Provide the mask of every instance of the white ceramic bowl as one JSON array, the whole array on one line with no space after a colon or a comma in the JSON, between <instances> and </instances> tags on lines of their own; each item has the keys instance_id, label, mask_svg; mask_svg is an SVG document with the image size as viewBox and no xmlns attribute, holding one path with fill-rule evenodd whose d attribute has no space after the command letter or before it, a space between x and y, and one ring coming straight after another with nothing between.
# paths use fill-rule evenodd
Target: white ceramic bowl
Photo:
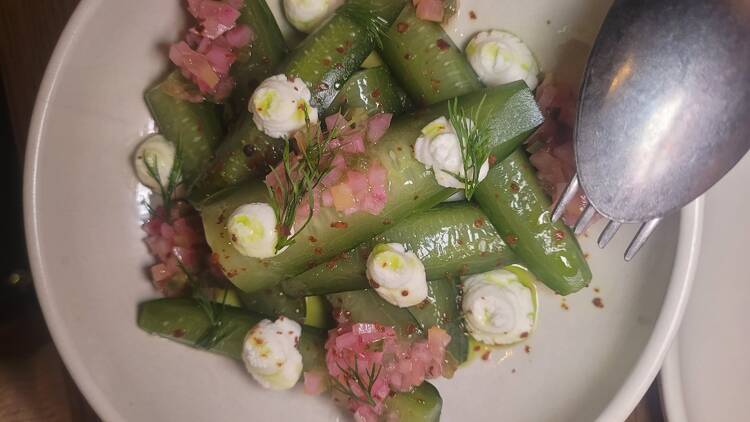
<instances>
[{"instance_id":1,"label":"white ceramic bowl","mask_svg":"<svg viewBox=\"0 0 750 422\"><path fill-rule=\"evenodd\" d=\"M664 409L670 422L726 422L750 420L750 402L746 399L750 386L750 361L746 358L750 352L750 341L743 330L747 316L747 301L750 296L750 276L747 269L747 244L750 239L750 222L747 218L747 211L750 206L747 183L750 178L750 155L746 155L729 174L706 194L704 247L701 251L695 281L694 293L689 302L681 328L661 371L661 384Z\"/></svg>"},{"instance_id":2,"label":"white ceramic bowl","mask_svg":"<svg viewBox=\"0 0 750 422\"><path fill-rule=\"evenodd\" d=\"M155 129L142 98L143 91L168 69L164 45L178 39L184 16L178 0L83 0L60 40L40 90L29 138L25 180L26 225L32 268L40 301L54 340L69 370L95 409L107 421L220 420L300 420L332 420L342 415L327 399L306 396L297 390L280 394L259 389L237 363L141 333L135 323L137 303L155 295L143 271L150 262L139 225L145 211L138 203L148 195L138 184L130 166L132 152L139 139ZM451 380L437 382L444 400L444 420L570 421L623 420L634 407L654 377L677 326L689 290L700 233L701 207L700 201L664 223L635 261L626 265L620 257L634 230L625 230L605 252L596 249L591 239L582 239L595 277L591 287L567 299L563 310L561 298L540 287L540 324L525 353L523 345L496 352L488 362L475 362ZM610 2L595 0L538 0L534 2L463 0L462 11L448 31L460 42L477 30L492 27L507 28L527 40L547 70L564 64L568 76L580 71L586 52L584 46L592 40ZM603 310L592 305L594 296L603 299ZM470 20L468 10L474 10L478 18Z\"/></svg>"}]
</instances>

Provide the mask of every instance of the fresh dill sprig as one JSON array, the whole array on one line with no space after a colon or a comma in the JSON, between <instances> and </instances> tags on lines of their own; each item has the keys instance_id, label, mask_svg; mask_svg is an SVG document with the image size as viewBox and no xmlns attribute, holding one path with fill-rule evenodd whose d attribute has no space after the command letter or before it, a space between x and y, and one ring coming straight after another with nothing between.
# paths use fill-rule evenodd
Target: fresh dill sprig
<instances>
[{"instance_id":1,"label":"fresh dill sprig","mask_svg":"<svg viewBox=\"0 0 750 422\"><path fill-rule=\"evenodd\" d=\"M305 134L304 145L300 146L298 155L291 152L290 142L286 142L282 157L282 164L281 169L271 168L271 175L275 178L277 192L267 184L270 202L276 217L279 235L276 247L277 252L294 243L296 237L309 223L313 214L315 197L314 190L330 170L329 159L333 153L329 147L331 141L337 137L338 128L331 128L326 134L321 135L319 125L313 125L310 121L306 108L303 108L305 115ZM306 196L309 208L306 220L292 232L296 218L297 209Z\"/></svg>"},{"instance_id":2,"label":"fresh dill sprig","mask_svg":"<svg viewBox=\"0 0 750 422\"><path fill-rule=\"evenodd\" d=\"M467 201L471 199L479 183L481 167L490 156L490 145L491 139L487 120L481 121L481 112L486 96L484 96L477 107L468 111L458 104L457 98L448 103L448 118L456 133L458 139L461 152L463 167L463 175L449 173L465 185L465 194Z\"/></svg>"},{"instance_id":3,"label":"fresh dill sprig","mask_svg":"<svg viewBox=\"0 0 750 422\"><path fill-rule=\"evenodd\" d=\"M330 377L332 384L332 388L355 400L374 407L376 403L372 394L372 390L376 381L382 370L382 366L374 362L371 368L365 368L366 379L363 379L359 372L358 360L355 356L354 361L354 367L343 368L340 364L337 363L338 368L344 374L345 380L344 384L335 377ZM362 392L362 396L355 393L352 383Z\"/></svg>"},{"instance_id":4,"label":"fresh dill sprig","mask_svg":"<svg viewBox=\"0 0 750 422\"><path fill-rule=\"evenodd\" d=\"M192 291L193 298L205 314L209 322L209 326L201 336L195 342L196 347L204 349L211 349L223 339L230 334L225 325L223 317L228 293L228 289L224 289L224 294L221 302L217 303L206 296L202 289L200 283L183 264L181 260L177 259L178 265L186 276Z\"/></svg>"},{"instance_id":5,"label":"fresh dill sprig","mask_svg":"<svg viewBox=\"0 0 750 422\"><path fill-rule=\"evenodd\" d=\"M166 219L169 219L171 214L170 211L175 202L175 192L181 181L182 166L183 164L181 147L179 142L176 148L175 156L172 167L168 176L166 187L162 182L159 171L158 164L158 159L156 154L148 155L144 153L143 160L149 175L157 182L162 199L162 204ZM149 211L154 216L156 212L154 208L148 204L146 204Z\"/></svg>"},{"instance_id":6,"label":"fresh dill sprig","mask_svg":"<svg viewBox=\"0 0 750 422\"><path fill-rule=\"evenodd\" d=\"M385 36L388 29L388 23L379 13L379 11L371 6L353 1L346 3L337 9L336 13L340 14L349 18L359 27L364 30L367 36L373 44L379 48L382 48L382 41L381 37Z\"/></svg>"}]
</instances>

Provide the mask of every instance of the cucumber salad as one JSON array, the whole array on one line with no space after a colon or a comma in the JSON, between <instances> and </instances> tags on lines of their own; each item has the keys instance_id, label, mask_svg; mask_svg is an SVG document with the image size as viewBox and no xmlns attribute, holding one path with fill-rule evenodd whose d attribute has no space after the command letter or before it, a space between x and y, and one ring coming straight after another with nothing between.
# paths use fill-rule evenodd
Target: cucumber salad
<instances>
[{"instance_id":1,"label":"cucumber salad","mask_svg":"<svg viewBox=\"0 0 750 422\"><path fill-rule=\"evenodd\" d=\"M144 95L160 132L141 141L133 157L136 176L154 193L143 228L147 246L155 262L148 268L154 287L163 297L139 305L138 325L146 332L235 359L262 388L285 391L298 385L307 394L325 394L361 421L438 421L443 399L428 379L451 378L469 359L471 349L503 347L525 341L534 332L538 317L537 287L567 296L587 286L592 276L578 242L564 222L551 223L550 210L573 173L572 134L575 100L569 88L542 72L531 50L519 37L499 27L477 33L462 51L441 27L456 11L457 3L443 0L283 0L285 19L306 36L300 44L289 48L265 0L185 0L193 25L168 50L173 70ZM564 221L574 221L587 200L582 196L566 210Z\"/></svg>"}]
</instances>

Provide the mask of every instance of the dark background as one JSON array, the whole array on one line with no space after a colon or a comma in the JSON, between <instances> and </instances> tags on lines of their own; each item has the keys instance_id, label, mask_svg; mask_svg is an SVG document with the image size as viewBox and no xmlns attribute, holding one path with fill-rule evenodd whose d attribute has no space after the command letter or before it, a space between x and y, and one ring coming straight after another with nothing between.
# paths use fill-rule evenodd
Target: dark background
<instances>
[{"instance_id":1,"label":"dark background","mask_svg":"<svg viewBox=\"0 0 750 422\"><path fill-rule=\"evenodd\" d=\"M0 0L0 141L0 181L2 196L0 200L0 241L6 247L0 247L0 421L8 422L65 421L99 421L73 383L51 341L34 294L28 269L23 232L22 209L22 163L28 128L37 91L52 50L66 22L79 0ZM652 386L649 392L630 417L627 422L650 422L663 421L656 387ZM157 1L180 1L176 0L152 0Z\"/></svg>"}]
</instances>

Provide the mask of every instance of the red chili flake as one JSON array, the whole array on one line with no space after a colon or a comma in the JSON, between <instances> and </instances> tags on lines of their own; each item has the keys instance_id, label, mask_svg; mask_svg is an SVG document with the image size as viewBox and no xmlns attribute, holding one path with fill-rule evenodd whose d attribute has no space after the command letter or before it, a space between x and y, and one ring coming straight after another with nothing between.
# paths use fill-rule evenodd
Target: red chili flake
<instances>
[{"instance_id":1,"label":"red chili flake","mask_svg":"<svg viewBox=\"0 0 750 422\"><path fill-rule=\"evenodd\" d=\"M317 247L315 248L314 249L314 253L317 255L322 255L323 253L323 252L322 248L318 247Z\"/></svg>"},{"instance_id":2,"label":"red chili flake","mask_svg":"<svg viewBox=\"0 0 750 422\"><path fill-rule=\"evenodd\" d=\"M223 223L225 220L225 216L223 212L218 216L216 224L223 224Z\"/></svg>"},{"instance_id":3,"label":"red chili flake","mask_svg":"<svg viewBox=\"0 0 750 422\"><path fill-rule=\"evenodd\" d=\"M344 67L342 63L337 63L333 66L338 70L343 70Z\"/></svg>"},{"instance_id":4,"label":"red chili flake","mask_svg":"<svg viewBox=\"0 0 750 422\"><path fill-rule=\"evenodd\" d=\"M387 219L383 220L382 224L384 225L388 225L392 224L392 221L390 219Z\"/></svg>"},{"instance_id":5,"label":"red chili flake","mask_svg":"<svg viewBox=\"0 0 750 422\"><path fill-rule=\"evenodd\" d=\"M557 231L556 229L553 235L555 240L560 241L564 239L566 235L565 234L563 231L558 229Z\"/></svg>"},{"instance_id":6,"label":"red chili flake","mask_svg":"<svg viewBox=\"0 0 750 422\"><path fill-rule=\"evenodd\" d=\"M497 158L495 154L490 154L488 158L488 162L489 166L493 166L496 164L497 160Z\"/></svg>"},{"instance_id":7,"label":"red chili flake","mask_svg":"<svg viewBox=\"0 0 750 422\"><path fill-rule=\"evenodd\" d=\"M266 268L268 268L270 265L271 264L267 261L262 261L262 265Z\"/></svg>"},{"instance_id":8,"label":"red chili flake","mask_svg":"<svg viewBox=\"0 0 750 422\"><path fill-rule=\"evenodd\" d=\"M470 19L474 20L478 17L477 16L474 10L470 10L469 13L469 15Z\"/></svg>"},{"instance_id":9,"label":"red chili flake","mask_svg":"<svg viewBox=\"0 0 750 422\"><path fill-rule=\"evenodd\" d=\"M339 221L331 223L330 227L340 229L344 229L348 228L348 224L346 222Z\"/></svg>"},{"instance_id":10,"label":"red chili flake","mask_svg":"<svg viewBox=\"0 0 750 422\"><path fill-rule=\"evenodd\" d=\"M174 338L180 338L184 336L186 333L184 329L178 328L179 329L175 329L172 334Z\"/></svg>"},{"instance_id":11,"label":"red chili flake","mask_svg":"<svg viewBox=\"0 0 750 422\"><path fill-rule=\"evenodd\" d=\"M370 285L371 283L372 287L376 289L380 287L379 283L375 282L377 281L371 280L370 281Z\"/></svg>"},{"instance_id":12,"label":"red chili flake","mask_svg":"<svg viewBox=\"0 0 750 422\"><path fill-rule=\"evenodd\" d=\"M437 47L442 51L445 51L449 49L450 48L450 44L441 38L439 38L436 42Z\"/></svg>"},{"instance_id":13,"label":"red chili flake","mask_svg":"<svg viewBox=\"0 0 750 422\"><path fill-rule=\"evenodd\" d=\"M604 305L602 299L598 297L597 297L593 299L592 302L597 308L604 308Z\"/></svg>"},{"instance_id":14,"label":"red chili flake","mask_svg":"<svg viewBox=\"0 0 750 422\"><path fill-rule=\"evenodd\" d=\"M599 293L600 291L600 289L598 288L593 288L594 292Z\"/></svg>"},{"instance_id":15,"label":"red chili flake","mask_svg":"<svg viewBox=\"0 0 750 422\"><path fill-rule=\"evenodd\" d=\"M397 151L401 152L403 150L401 146L398 146L396 147Z\"/></svg>"},{"instance_id":16,"label":"red chili flake","mask_svg":"<svg viewBox=\"0 0 750 422\"><path fill-rule=\"evenodd\" d=\"M473 349L473 350L477 352L481 350L481 346L477 345L475 345Z\"/></svg>"},{"instance_id":17,"label":"red chili flake","mask_svg":"<svg viewBox=\"0 0 750 422\"><path fill-rule=\"evenodd\" d=\"M336 48L336 51L341 54L343 54L346 50L344 46L340 46Z\"/></svg>"},{"instance_id":18,"label":"red chili flake","mask_svg":"<svg viewBox=\"0 0 750 422\"><path fill-rule=\"evenodd\" d=\"M311 235L312 236L308 236L310 237L308 238L311 243L313 243L317 242L317 238Z\"/></svg>"},{"instance_id":19,"label":"red chili flake","mask_svg":"<svg viewBox=\"0 0 750 422\"><path fill-rule=\"evenodd\" d=\"M376 89L372 91L371 96L374 98L379 98L381 94L380 90L376 88Z\"/></svg>"},{"instance_id":20,"label":"red chili flake","mask_svg":"<svg viewBox=\"0 0 750 422\"><path fill-rule=\"evenodd\" d=\"M510 184L510 188L511 192L516 193L520 191L520 186L515 182L511 182Z\"/></svg>"},{"instance_id":21,"label":"red chili flake","mask_svg":"<svg viewBox=\"0 0 750 422\"><path fill-rule=\"evenodd\" d=\"M411 60L413 57L413 55L409 53L407 53L404 55L404 59L409 60Z\"/></svg>"},{"instance_id":22,"label":"red chili flake","mask_svg":"<svg viewBox=\"0 0 750 422\"><path fill-rule=\"evenodd\" d=\"M231 241L233 242L237 242L237 238L235 234L232 234L231 237Z\"/></svg>"},{"instance_id":23,"label":"red chili flake","mask_svg":"<svg viewBox=\"0 0 750 422\"><path fill-rule=\"evenodd\" d=\"M474 227L479 228L481 228L484 224L484 220L483 218L479 218L474 221Z\"/></svg>"},{"instance_id":24,"label":"red chili flake","mask_svg":"<svg viewBox=\"0 0 750 422\"><path fill-rule=\"evenodd\" d=\"M335 269L337 266L337 262L336 260L333 260L329 261L325 264L328 269Z\"/></svg>"},{"instance_id":25,"label":"red chili flake","mask_svg":"<svg viewBox=\"0 0 750 422\"><path fill-rule=\"evenodd\" d=\"M288 82L294 82L295 78L295 75L290 74L286 76L288 77L287 78Z\"/></svg>"},{"instance_id":26,"label":"red chili flake","mask_svg":"<svg viewBox=\"0 0 750 422\"><path fill-rule=\"evenodd\" d=\"M461 239L460 238L456 240L458 241L456 241L458 245L464 245L465 242Z\"/></svg>"},{"instance_id":27,"label":"red chili flake","mask_svg":"<svg viewBox=\"0 0 750 422\"><path fill-rule=\"evenodd\" d=\"M561 305L560 305L562 309L567 311L568 309L569 311L569 307L566 302L562 301L564 302L561 302Z\"/></svg>"},{"instance_id":28,"label":"red chili flake","mask_svg":"<svg viewBox=\"0 0 750 422\"><path fill-rule=\"evenodd\" d=\"M589 253L584 253L583 256L585 260L589 260L588 259L590 255Z\"/></svg>"},{"instance_id":29,"label":"red chili flake","mask_svg":"<svg viewBox=\"0 0 750 422\"><path fill-rule=\"evenodd\" d=\"M481 355L481 359L485 361L489 360L491 354L492 353L488 350Z\"/></svg>"},{"instance_id":30,"label":"red chili flake","mask_svg":"<svg viewBox=\"0 0 750 422\"><path fill-rule=\"evenodd\" d=\"M408 324L405 328L406 333L409 334L413 334L416 332L417 328L414 324Z\"/></svg>"},{"instance_id":31,"label":"red chili flake","mask_svg":"<svg viewBox=\"0 0 750 422\"><path fill-rule=\"evenodd\" d=\"M321 91L325 90L327 90L329 89L329 85L323 82L322 82L318 85L317 89Z\"/></svg>"},{"instance_id":32,"label":"red chili flake","mask_svg":"<svg viewBox=\"0 0 750 422\"><path fill-rule=\"evenodd\" d=\"M510 234L505 236L505 240L508 245L513 246L517 243L519 239L517 235L513 234Z\"/></svg>"},{"instance_id":33,"label":"red chili flake","mask_svg":"<svg viewBox=\"0 0 750 422\"><path fill-rule=\"evenodd\" d=\"M409 291L407 290L402 290L401 293L401 295L405 297L409 295Z\"/></svg>"},{"instance_id":34,"label":"red chili flake","mask_svg":"<svg viewBox=\"0 0 750 422\"><path fill-rule=\"evenodd\" d=\"M261 60L264 64L269 64L270 62L270 58L266 56L263 56Z\"/></svg>"},{"instance_id":35,"label":"red chili flake","mask_svg":"<svg viewBox=\"0 0 750 422\"><path fill-rule=\"evenodd\" d=\"M520 334L520 338L527 338L529 335L529 333L527 332L523 332Z\"/></svg>"},{"instance_id":36,"label":"red chili flake","mask_svg":"<svg viewBox=\"0 0 750 422\"><path fill-rule=\"evenodd\" d=\"M232 278L238 275L238 271L236 270L231 270L226 273L226 275L228 278Z\"/></svg>"},{"instance_id":37,"label":"red chili flake","mask_svg":"<svg viewBox=\"0 0 750 422\"><path fill-rule=\"evenodd\" d=\"M432 79L431 80L431 86L434 91L438 91L440 88L440 80Z\"/></svg>"},{"instance_id":38,"label":"red chili flake","mask_svg":"<svg viewBox=\"0 0 750 422\"><path fill-rule=\"evenodd\" d=\"M252 337L253 342L257 345L261 345L265 343L264 342L263 339L256 337Z\"/></svg>"},{"instance_id":39,"label":"red chili flake","mask_svg":"<svg viewBox=\"0 0 750 422\"><path fill-rule=\"evenodd\" d=\"M320 62L325 66L330 66L332 62L330 58L325 58Z\"/></svg>"},{"instance_id":40,"label":"red chili flake","mask_svg":"<svg viewBox=\"0 0 750 422\"><path fill-rule=\"evenodd\" d=\"M525 353L529 354L531 349L529 345L526 345L524 348Z\"/></svg>"}]
</instances>

